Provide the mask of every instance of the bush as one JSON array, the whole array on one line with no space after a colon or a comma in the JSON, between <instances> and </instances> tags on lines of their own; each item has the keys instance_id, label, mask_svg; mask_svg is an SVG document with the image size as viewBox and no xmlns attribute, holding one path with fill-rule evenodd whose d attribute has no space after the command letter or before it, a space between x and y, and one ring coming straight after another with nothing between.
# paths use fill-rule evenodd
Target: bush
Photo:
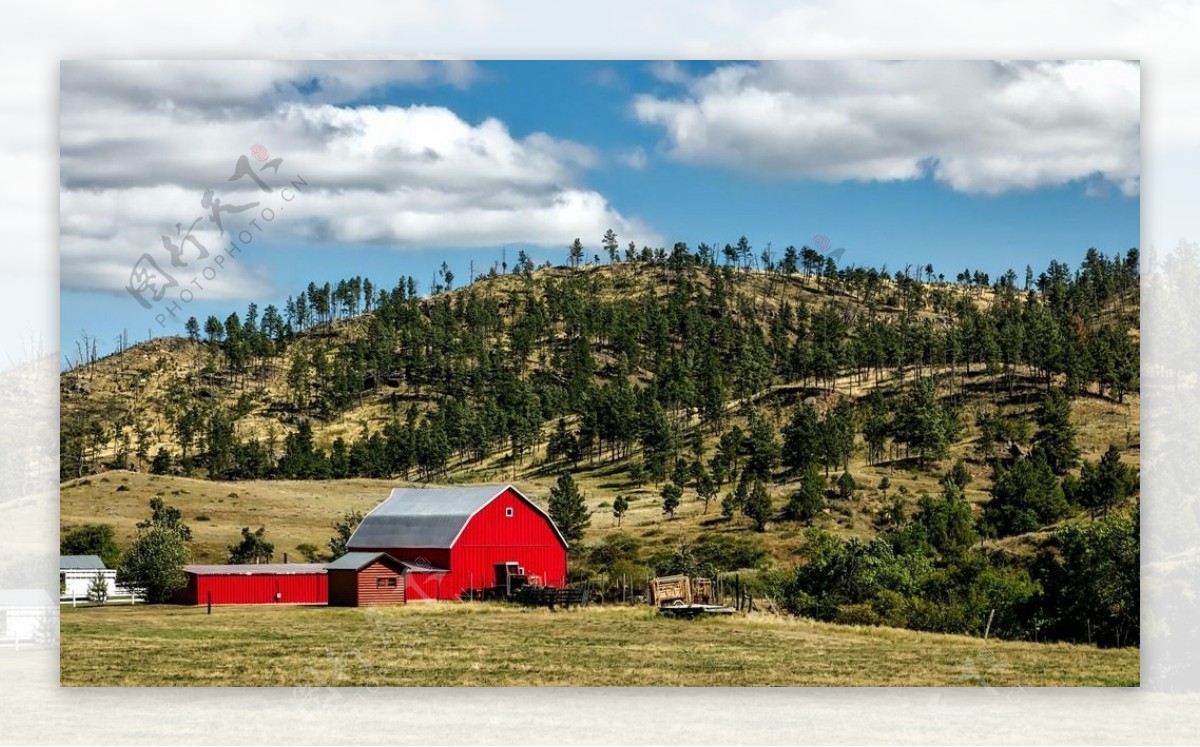
<instances>
[{"instance_id":1,"label":"bush","mask_svg":"<svg viewBox=\"0 0 1200 747\"><path fill-rule=\"evenodd\" d=\"M881 624L881 620L871 604L863 603L859 604L842 605L837 610L834 621L840 624L850 625L877 626Z\"/></svg>"},{"instance_id":2,"label":"bush","mask_svg":"<svg viewBox=\"0 0 1200 747\"><path fill-rule=\"evenodd\" d=\"M764 544L757 536L724 534L710 532L701 535L691 545L691 549L699 565L711 568L716 572L734 571L760 568L767 558L768 552Z\"/></svg>"},{"instance_id":3,"label":"bush","mask_svg":"<svg viewBox=\"0 0 1200 747\"><path fill-rule=\"evenodd\" d=\"M170 471L172 460L170 452L166 447L160 447L153 458L151 465L151 472L156 475L166 474Z\"/></svg>"},{"instance_id":4,"label":"bush","mask_svg":"<svg viewBox=\"0 0 1200 747\"><path fill-rule=\"evenodd\" d=\"M306 561L310 563L319 563L325 561L318 547L310 543L302 543L297 545L296 549Z\"/></svg>"},{"instance_id":5,"label":"bush","mask_svg":"<svg viewBox=\"0 0 1200 747\"><path fill-rule=\"evenodd\" d=\"M108 568L114 568L119 561L120 551L115 539L115 530L112 525L104 524L87 524L72 529L60 540L60 555L98 555Z\"/></svg>"},{"instance_id":6,"label":"bush","mask_svg":"<svg viewBox=\"0 0 1200 747\"><path fill-rule=\"evenodd\" d=\"M186 544L179 532L168 526L153 524L139 529L139 535L122 556L118 569L117 580L122 586L143 589L148 602L167 602L176 590L184 585L182 567L188 562L189 554Z\"/></svg>"}]
</instances>

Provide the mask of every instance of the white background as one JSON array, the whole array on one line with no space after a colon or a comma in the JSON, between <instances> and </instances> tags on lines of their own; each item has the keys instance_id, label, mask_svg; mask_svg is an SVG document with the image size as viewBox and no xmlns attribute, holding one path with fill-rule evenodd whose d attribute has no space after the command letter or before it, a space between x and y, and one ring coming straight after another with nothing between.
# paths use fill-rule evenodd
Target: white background
<instances>
[{"instance_id":1,"label":"white background","mask_svg":"<svg viewBox=\"0 0 1200 747\"><path fill-rule=\"evenodd\" d=\"M8 397L0 396L0 453L29 454L6 470L0 495L0 567L19 568L5 583L54 588L57 517L57 205L58 61L65 58L302 58L356 55L485 58L1140 58L1143 78L1142 250L1164 258L1183 241L1200 238L1192 175L1200 171L1200 84L1200 8L1185 2L1069 2L905 3L856 0L791 5L720 2L609 2L584 5L559 2L225 2L210 0L193 4L96 2L9 4L0 27L0 248L0 370ZM1160 286L1147 287L1143 315L1143 371L1158 370L1169 386L1143 383L1143 688L1129 691L961 690L476 690L472 691L268 690L59 690L56 651L0 657L0 743L344 743L877 742L1194 742L1200 732L1200 613L1197 590L1200 502L1196 498L1198 400L1179 374L1197 371L1197 307L1187 274L1173 269Z\"/></svg>"}]
</instances>

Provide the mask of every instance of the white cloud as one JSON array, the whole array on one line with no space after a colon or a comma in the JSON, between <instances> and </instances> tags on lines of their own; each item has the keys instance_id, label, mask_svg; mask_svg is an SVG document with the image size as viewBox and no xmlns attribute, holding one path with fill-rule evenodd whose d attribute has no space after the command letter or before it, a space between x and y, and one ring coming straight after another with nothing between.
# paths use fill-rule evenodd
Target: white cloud
<instances>
[{"instance_id":1,"label":"white cloud","mask_svg":"<svg viewBox=\"0 0 1200 747\"><path fill-rule=\"evenodd\" d=\"M627 166L635 170L642 170L648 165L648 158L644 149L638 146L619 154L619 159Z\"/></svg>"},{"instance_id":2,"label":"white cloud","mask_svg":"<svg viewBox=\"0 0 1200 747\"><path fill-rule=\"evenodd\" d=\"M994 194L1010 190L1053 186L1100 176L1130 195L1138 193L1140 160L1139 66L1124 62L1051 62L1027 63L940 62L769 62L723 66L703 78L687 78L660 67L658 77L683 81L685 90L675 97L638 96L633 109L640 121L664 128L668 154L685 162L720 165L764 175L835 181L897 181L929 176L959 191Z\"/></svg>"},{"instance_id":3,"label":"white cloud","mask_svg":"<svg viewBox=\"0 0 1200 747\"><path fill-rule=\"evenodd\" d=\"M431 106L339 106L285 89L315 70L328 90L370 90L395 79L372 68L343 70L340 63L297 68L270 63L265 71L252 64L222 63L213 71L205 63L150 72L135 66L132 77L147 86L134 85L106 62L96 71L76 62L65 76L61 116L61 178L60 223L61 281L64 288L122 292L133 264L145 251L166 264L160 237L203 216L196 235L207 248L223 243L200 200L208 188L226 205L279 206L277 192L265 196L249 178L229 182L236 160L258 143L283 160L276 174L270 168L261 175L269 185L280 186L300 176L309 184L270 228L272 243L371 244L400 248L444 248L526 243L563 247L575 236L601 236L607 228L638 242L660 243L650 228L615 211L604 196L581 185L580 172L597 164L597 154L589 147L539 132L518 138L497 118L471 124L446 108ZM219 292L243 297L264 291L265 277L233 262L237 269ZM426 68L386 65L404 81L431 74ZM196 91L203 82L227 81L228 92ZM241 216L227 216L231 225L245 222Z\"/></svg>"},{"instance_id":4,"label":"white cloud","mask_svg":"<svg viewBox=\"0 0 1200 747\"><path fill-rule=\"evenodd\" d=\"M184 60L63 61L61 69L61 88L64 96L81 94L102 98L114 98L153 107L188 108L227 110L243 107L268 108L301 95L310 102L340 103L389 85L444 84L465 87L479 76L478 68L470 61L381 60L355 60L261 61L214 60L201 62Z\"/></svg>"}]
</instances>

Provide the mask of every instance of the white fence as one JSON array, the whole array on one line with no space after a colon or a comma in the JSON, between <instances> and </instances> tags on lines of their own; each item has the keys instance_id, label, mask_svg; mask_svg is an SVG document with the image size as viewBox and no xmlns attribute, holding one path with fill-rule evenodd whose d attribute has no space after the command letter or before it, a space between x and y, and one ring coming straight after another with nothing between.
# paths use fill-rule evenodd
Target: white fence
<instances>
[{"instance_id":1,"label":"white fence","mask_svg":"<svg viewBox=\"0 0 1200 747\"><path fill-rule=\"evenodd\" d=\"M60 572L60 604L69 604L74 607L83 604L91 604L90 591L97 574L103 578L106 588L106 603L115 604L124 603L129 605L145 601L143 590L122 586L116 583L116 572L112 570L73 569Z\"/></svg>"}]
</instances>

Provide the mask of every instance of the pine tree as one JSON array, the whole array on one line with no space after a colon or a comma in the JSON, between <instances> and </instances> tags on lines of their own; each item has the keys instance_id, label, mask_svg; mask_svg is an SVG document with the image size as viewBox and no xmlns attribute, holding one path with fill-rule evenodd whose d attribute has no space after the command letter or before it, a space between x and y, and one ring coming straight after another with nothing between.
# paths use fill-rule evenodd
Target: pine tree
<instances>
[{"instance_id":1,"label":"pine tree","mask_svg":"<svg viewBox=\"0 0 1200 747\"><path fill-rule=\"evenodd\" d=\"M662 513L669 518L674 518L676 511L680 505L683 489L678 485L672 482L664 486L661 491L662 499Z\"/></svg>"},{"instance_id":2,"label":"pine tree","mask_svg":"<svg viewBox=\"0 0 1200 747\"><path fill-rule=\"evenodd\" d=\"M590 524L590 512L571 474L564 473L559 477L555 486L551 488L548 507L550 517L568 543L573 544L582 539L583 533Z\"/></svg>"},{"instance_id":3,"label":"pine tree","mask_svg":"<svg viewBox=\"0 0 1200 747\"><path fill-rule=\"evenodd\" d=\"M811 526L812 519L819 515L824 506L825 486L826 482L816 464L811 464L806 469L796 490L790 494L784 508L783 514L786 519L794 521L803 521Z\"/></svg>"},{"instance_id":4,"label":"pine tree","mask_svg":"<svg viewBox=\"0 0 1200 747\"><path fill-rule=\"evenodd\" d=\"M265 539L265 528L261 527L253 532L247 527L242 527L241 532L242 538L240 542L228 547L229 555L227 563L232 564L255 564L271 562L274 554L274 545Z\"/></svg>"},{"instance_id":5,"label":"pine tree","mask_svg":"<svg viewBox=\"0 0 1200 747\"><path fill-rule=\"evenodd\" d=\"M743 513L754 523L755 529L759 532L764 532L772 510L770 498L765 485L761 480L755 480L752 487L742 508Z\"/></svg>"},{"instance_id":6,"label":"pine tree","mask_svg":"<svg viewBox=\"0 0 1200 747\"><path fill-rule=\"evenodd\" d=\"M609 257L610 263L616 263L619 259L619 244L617 236L613 230L609 227L603 236L602 243Z\"/></svg>"},{"instance_id":7,"label":"pine tree","mask_svg":"<svg viewBox=\"0 0 1200 747\"><path fill-rule=\"evenodd\" d=\"M1035 417L1040 428L1034 438L1034 449L1043 456L1046 463L1054 474L1062 475L1077 464L1080 451L1076 443L1077 429L1071 424L1071 409L1070 402L1063 390L1055 388L1048 391Z\"/></svg>"},{"instance_id":8,"label":"pine tree","mask_svg":"<svg viewBox=\"0 0 1200 747\"><path fill-rule=\"evenodd\" d=\"M1107 516L1109 509L1119 504L1138 490L1138 476L1136 470L1120 461L1120 453L1116 446L1111 445L1097 463L1085 462L1082 466L1078 489L1079 504L1090 511L1093 518L1098 510Z\"/></svg>"},{"instance_id":9,"label":"pine tree","mask_svg":"<svg viewBox=\"0 0 1200 747\"><path fill-rule=\"evenodd\" d=\"M348 541L364 518L362 513L356 510L352 510L344 513L338 520L333 523L334 535L328 540L327 545L331 554L331 559L336 559L346 554Z\"/></svg>"}]
</instances>

